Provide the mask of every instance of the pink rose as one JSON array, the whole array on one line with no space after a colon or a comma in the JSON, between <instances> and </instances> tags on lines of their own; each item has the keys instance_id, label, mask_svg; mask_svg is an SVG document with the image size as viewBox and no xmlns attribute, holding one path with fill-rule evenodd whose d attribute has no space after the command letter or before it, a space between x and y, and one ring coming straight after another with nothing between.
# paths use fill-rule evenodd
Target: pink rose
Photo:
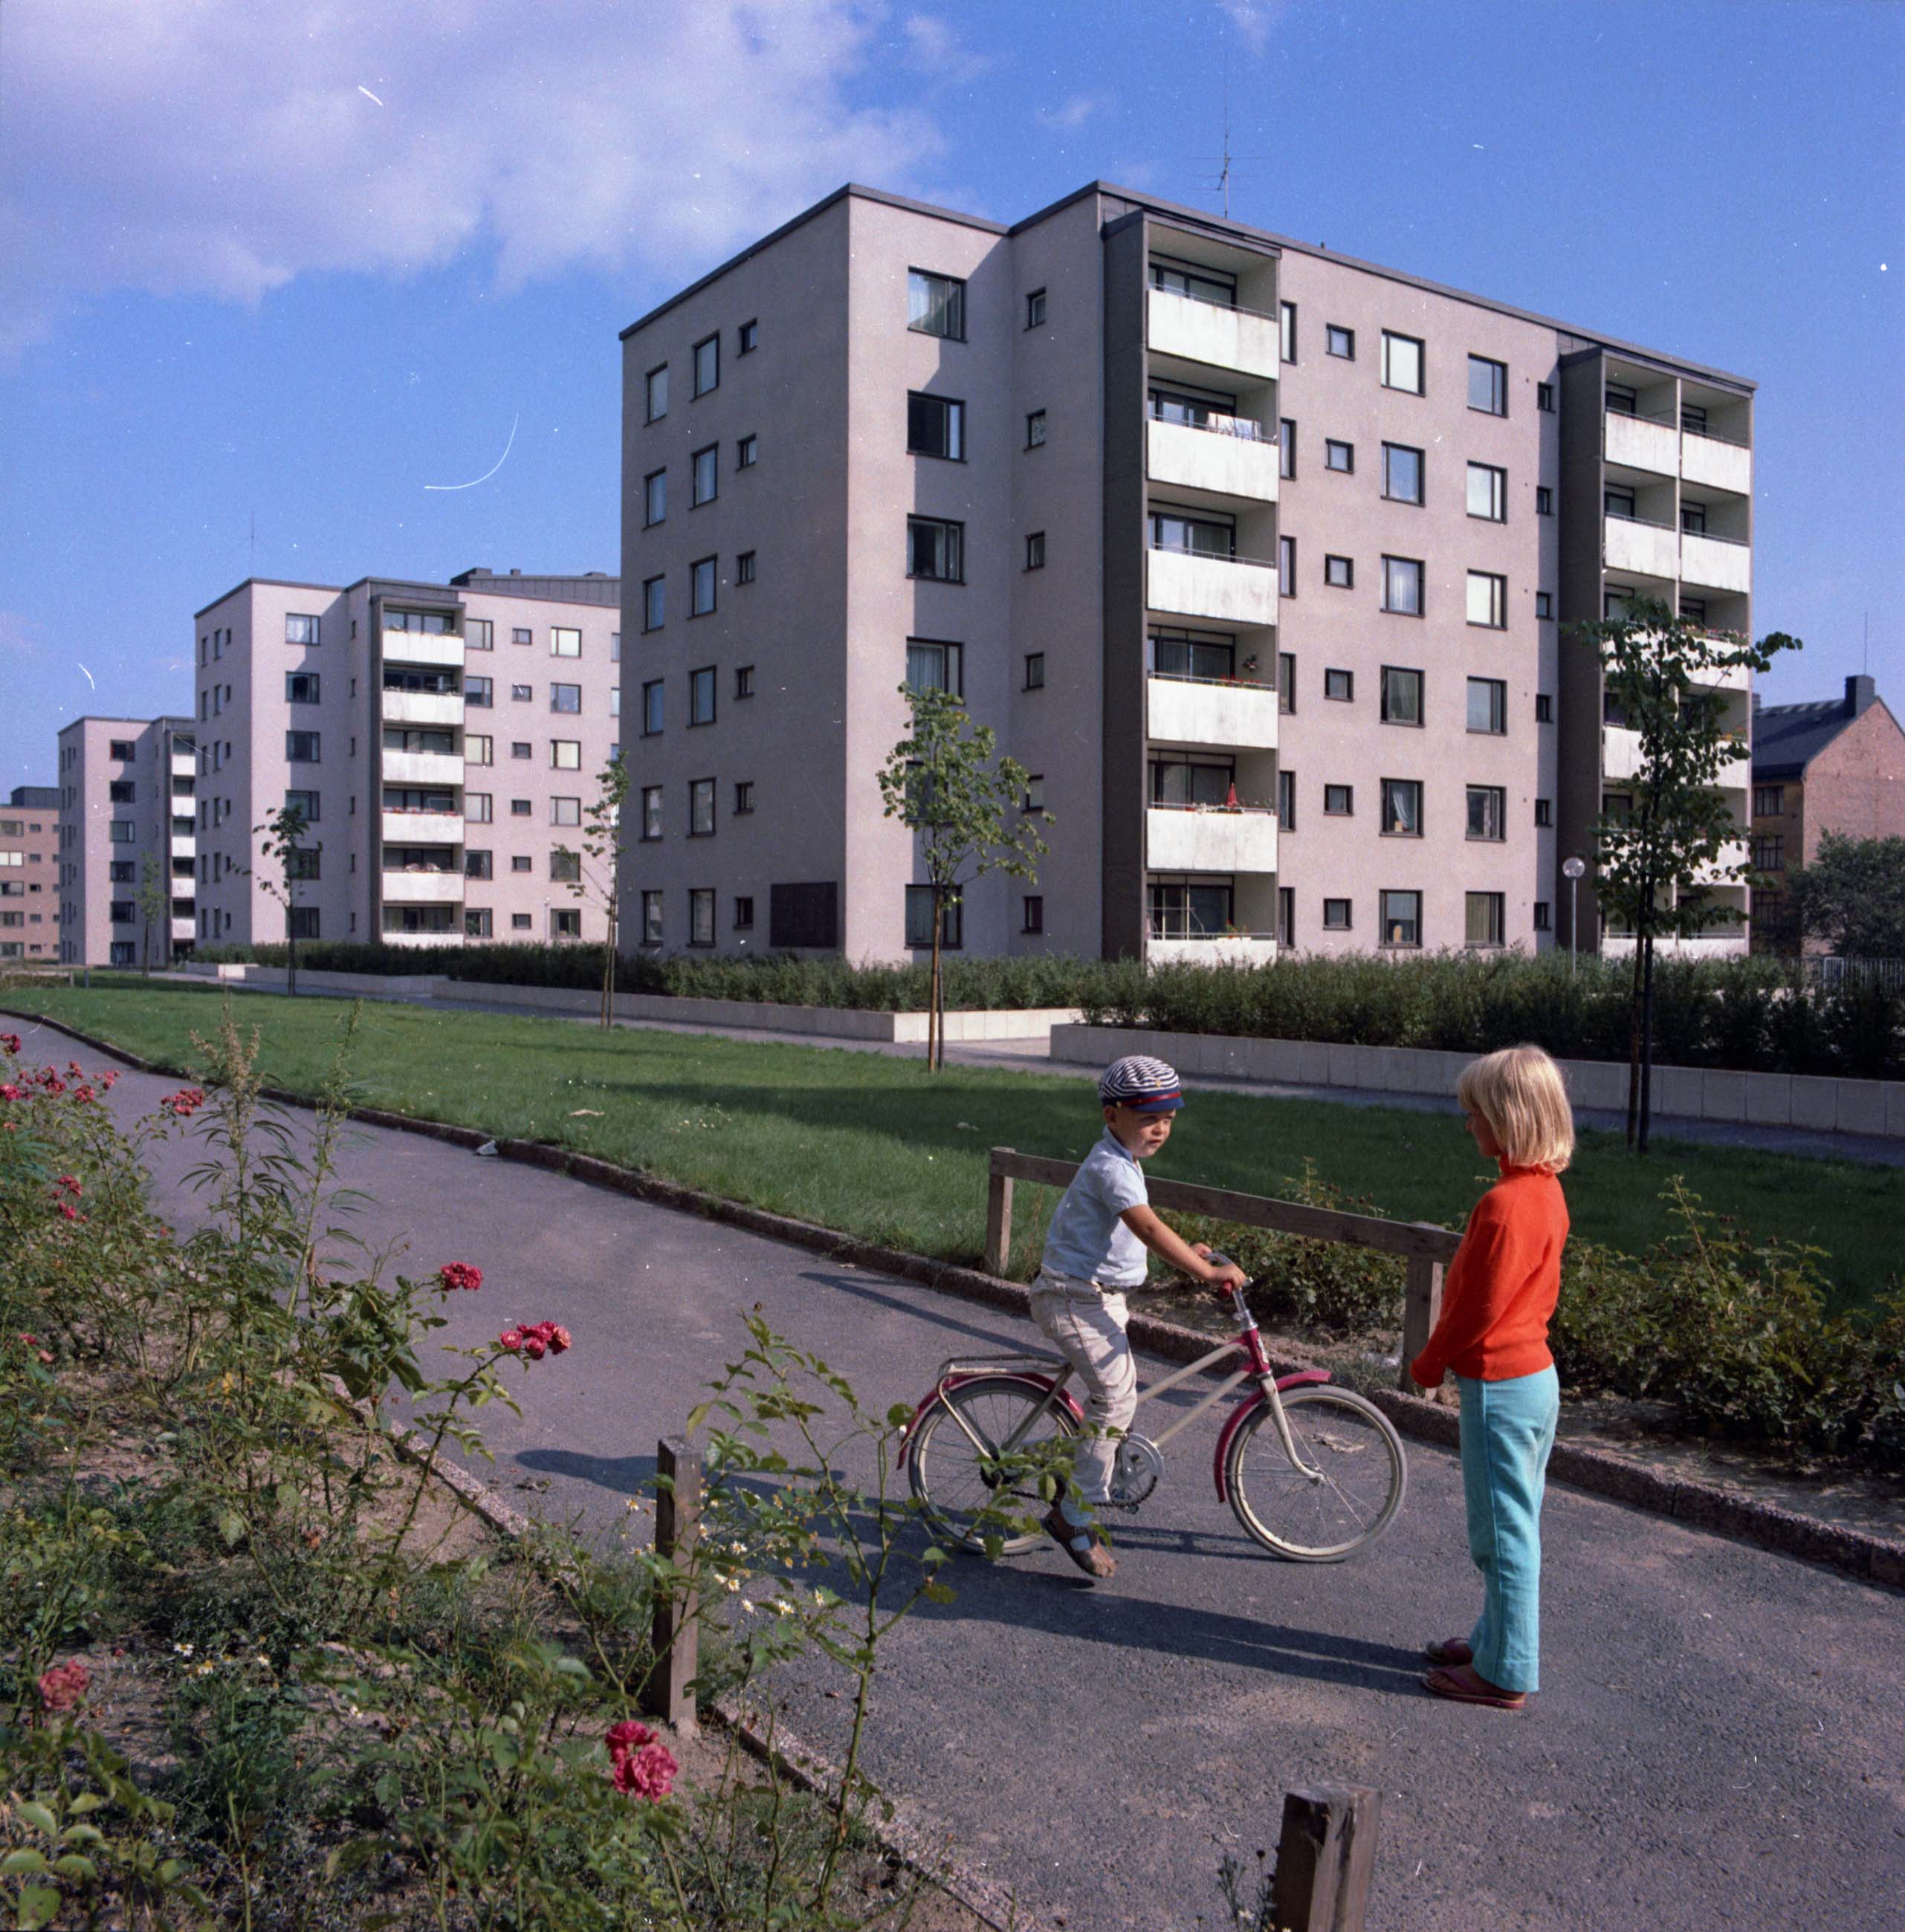
<instances>
[{"instance_id":1,"label":"pink rose","mask_svg":"<svg viewBox=\"0 0 1905 1932\"><path fill-rule=\"evenodd\" d=\"M24 1097L23 1090L17 1085L11 1083L0 1086L0 1100L11 1102L17 1101Z\"/></svg>"},{"instance_id":2,"label":"pink rose","mask_svg":"<svg viewBox=\"0 0 1905 1932\"><path fill-rule=\"evenodd\" d=\"M90 1679L85 1666L75 1662L51 1667L41 1676L38 1686L44 1707L49 1712L65 1711L79 1702L86 1692Z\"/></svg>"},{"instance_id":3,"label":"pink rose","mask_svg":"<svg viewBox=\"0 0 1905 1932\"><path fill-rule=\"evenodd\" d=\"M615 1756L611 1761L610 1775L617 1792L653 1802L668 1796L679 1768L671 1752L659 1742L651 1742L627 1754Z\"/></svg>"},{"instance_id":4,"label":"pink rose","mask_svg":"<svg viewBox=\"0 0 1905 1932\"><path fill-rule=\"evenodd\" d=\"M3 1050L9 1055L17 1055L21 1049L21 1037L16 1033L0 1034L0 1050Z\"/></svg>"},{"instance_id":5,"label":"pink rose","mask_svg":"<svg viewBox=\"0 0 1905 1932\"><path fill-rule=\"evenodd\" d=\"M57 1188L65 1190L77 1198L83 1192L82 1184L77 1177L70 1174L59 1176L55 1184Z\"/></svg>"},{"instance_id":6,"label":"pink rose","mask_svg":"<svg viewBox=\"0 0 1905 1932\"><path fill-rule=\"evenodd\" d=\"M499 1347L512 1352L518 1352L523 1348L525 1339L524 1331L519 1328L512 1327L503 1330L497 1339Z\"/></svg>"},{"instance_id":7,"label":"pink rose","mask_svg":"<svg viewBox=\"0 0 1905 1932\"><path fill-rule=\"evenodd\" d=\"M482 1270L473 1264L461 1262L451 1262L443 1264L439 1270L438 1279L440 1286L446 1291L474 1292L480 1288L483 1277Z\"/></svg>"},{"instance_id":8,"label":"pink rose","mask_svg":"<svg viewBox=\"0 0 1905 1932\"><path fill-rule=\"evenodd\" d=\"M605 1741L611 1759L625 1756L653 1741L654 1734L651 1729L639 1720L623 1720L608 1729Z\"/></svg>"}]
</instances>

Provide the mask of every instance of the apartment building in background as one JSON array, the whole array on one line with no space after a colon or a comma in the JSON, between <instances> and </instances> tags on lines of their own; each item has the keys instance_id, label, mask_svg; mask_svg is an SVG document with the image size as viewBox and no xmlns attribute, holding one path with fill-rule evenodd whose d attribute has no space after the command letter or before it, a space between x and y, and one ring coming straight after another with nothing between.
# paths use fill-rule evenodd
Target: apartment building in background
<instances>
[{"instance_id":1,"label":"apartment building in background","mask_svg":"<svg viewBox=\"0 0 1905 1932\"><path fill-rule=\"evenodd\" d=\"M877 774L907 727L903 685L952 688L1032 775L1024 802L1051 848L1034 883L991 875L947 920L945 938L971 951L1265 961L1280 951L1544 947L1567 937L1557 870L1621 774L1619 726L1603 720L1596 664L1561 628L1654 590L1719 627L1747 628L1752 385L1456 290L1098 183L1011 227L849 185L650 313L625 331L622 547L626 756L639 826L623 875L628 943L668 949L815 948L891 960L930 943L930 904L911 835L883 814Z\"/></svg>"},{"instance_id":2,"label":"apartment building in background","mask_svg":"<svg viewBox=\"0 0 1905 1932\"><path fill-rule=\"evenodd\" d=\"M606 919L601 893L570 890L582 874L584 814L617 742L619 585L602 574L534 577L474 568L442 584L368 577L344 586L249 579L196 614L194 650L198 760L197 930L205 946L283 943L290 921L300 938L436 945L602 938ZM284 870L264 860L259 829L289 802L299 806L308 826L290 907L266 889Z\"/></svg>"},{"instance_id":3,"label":"apartment building in background","mask_svg":"<svg viewBox=\"0 0 1905 1932\"><path fill-rule=\"evenodd\" d=\"M196 737L191 720L175 716L143 720L83 716L62 729L58 742L59 958L71 964L160 969L191 953L194 945Z\"/></svg>"},{"instance_id":4,"label":"apartment building in background","mask_svg":"<svg viewBox=\"0 0 1905 1932\"><path fill-rule=\"evenodd\" d=\"M56 961L60 958L59 819L60 791L57 787L17 786L0 804L0 961Z\"/></svg>"}]
</instances>

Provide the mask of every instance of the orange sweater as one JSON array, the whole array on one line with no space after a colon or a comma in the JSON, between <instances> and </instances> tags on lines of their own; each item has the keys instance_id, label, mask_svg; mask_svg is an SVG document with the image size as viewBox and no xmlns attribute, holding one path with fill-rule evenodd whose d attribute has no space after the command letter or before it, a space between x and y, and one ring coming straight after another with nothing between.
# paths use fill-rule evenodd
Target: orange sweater
<instances>
[{"instance_id":1,"label":"orange sweater","mask_svg":"<svg viewBox=\"0 0 1905 1932\"><path fill-rule=\"evenodd\" d=\"M1446 1372L1481 1380L1504 1380L1535 1373L1552 1364L1546 1334L1558 1298L1561 1256L1569 1229L1568 1212L1558 1179L1546 1168L1518 1168L1501 1162L1500 1181L1477 1202L1446 1277L1440 1318L1425 1348L1411 1364L1411 1374L1424 1388L1439 1386Z\"/></svg>"}]
</instances>

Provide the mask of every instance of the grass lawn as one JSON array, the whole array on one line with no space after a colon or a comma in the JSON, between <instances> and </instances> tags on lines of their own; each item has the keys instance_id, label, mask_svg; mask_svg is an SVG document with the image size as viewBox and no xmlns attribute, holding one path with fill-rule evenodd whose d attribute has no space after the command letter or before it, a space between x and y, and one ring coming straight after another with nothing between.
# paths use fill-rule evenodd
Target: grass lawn
<instances>
[{"instance_id":1,"label":"grass lawn","mask_svg":"<svg viewBox=\"0 0 1905 1932\"><path fill-rule=\"evenodd\" d=\"M1100 1130L1090 1089L1074 1077L953 1067L936 1078L917 1061L852 1051L625 1030L606 1034L569 1021L456 1012L367 1002L353 1071L363 1103L575 1148L675 1180L920 1252L975 1262L983 1250L986 1151L995 1144L1063 1158L1081 1158ZM1735 1215L1754 1232L1817 1244L1831 1255L1831 1273L1848 1302L1863 1301L1901 1269L1897 1230L1905 1225L1905 1169L1660 1140L1645 1162L1629 1156L1617 1136L1585 1133L1566 1184L1576 1234L1636 1252L1668 1229L1660 1190L1677 1174L1713 1209ZM1277 1195L1309 1156L1324 1178L1390 1215L1459 1226L1486 1179L1455 1116L1197 1091L1152 1172L1248 1191ZM18 988L0 992L0 1005L43 1013L184 1072L196 1064L188 1035L215 1024L218 1006L206 992L124 985L107 988ZM328 1065L347 1006L338 1000L247 993L236 998L240 1021L263 1028L263 1070L271 1084L308 1090ZM1050 1202L1023 1187L1023 1273Z\"/></svg>"}]
</instances>

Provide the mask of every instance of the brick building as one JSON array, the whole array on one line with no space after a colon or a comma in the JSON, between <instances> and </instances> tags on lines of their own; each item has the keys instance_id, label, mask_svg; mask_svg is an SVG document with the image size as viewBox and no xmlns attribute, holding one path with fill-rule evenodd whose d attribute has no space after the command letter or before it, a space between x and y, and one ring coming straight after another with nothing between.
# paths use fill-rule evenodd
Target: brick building
<instances>
[{"instance_id":1,"label":"brick building","mask_svg":"<svg viewBox=\"0 0 1905 1932\"><path fill-rule=\"evenodd\" d=\"M59 793L56 787L19 786L0 805L0 960L58 959L60 927L58 871Z\"/></svg>"}]
</instances>

